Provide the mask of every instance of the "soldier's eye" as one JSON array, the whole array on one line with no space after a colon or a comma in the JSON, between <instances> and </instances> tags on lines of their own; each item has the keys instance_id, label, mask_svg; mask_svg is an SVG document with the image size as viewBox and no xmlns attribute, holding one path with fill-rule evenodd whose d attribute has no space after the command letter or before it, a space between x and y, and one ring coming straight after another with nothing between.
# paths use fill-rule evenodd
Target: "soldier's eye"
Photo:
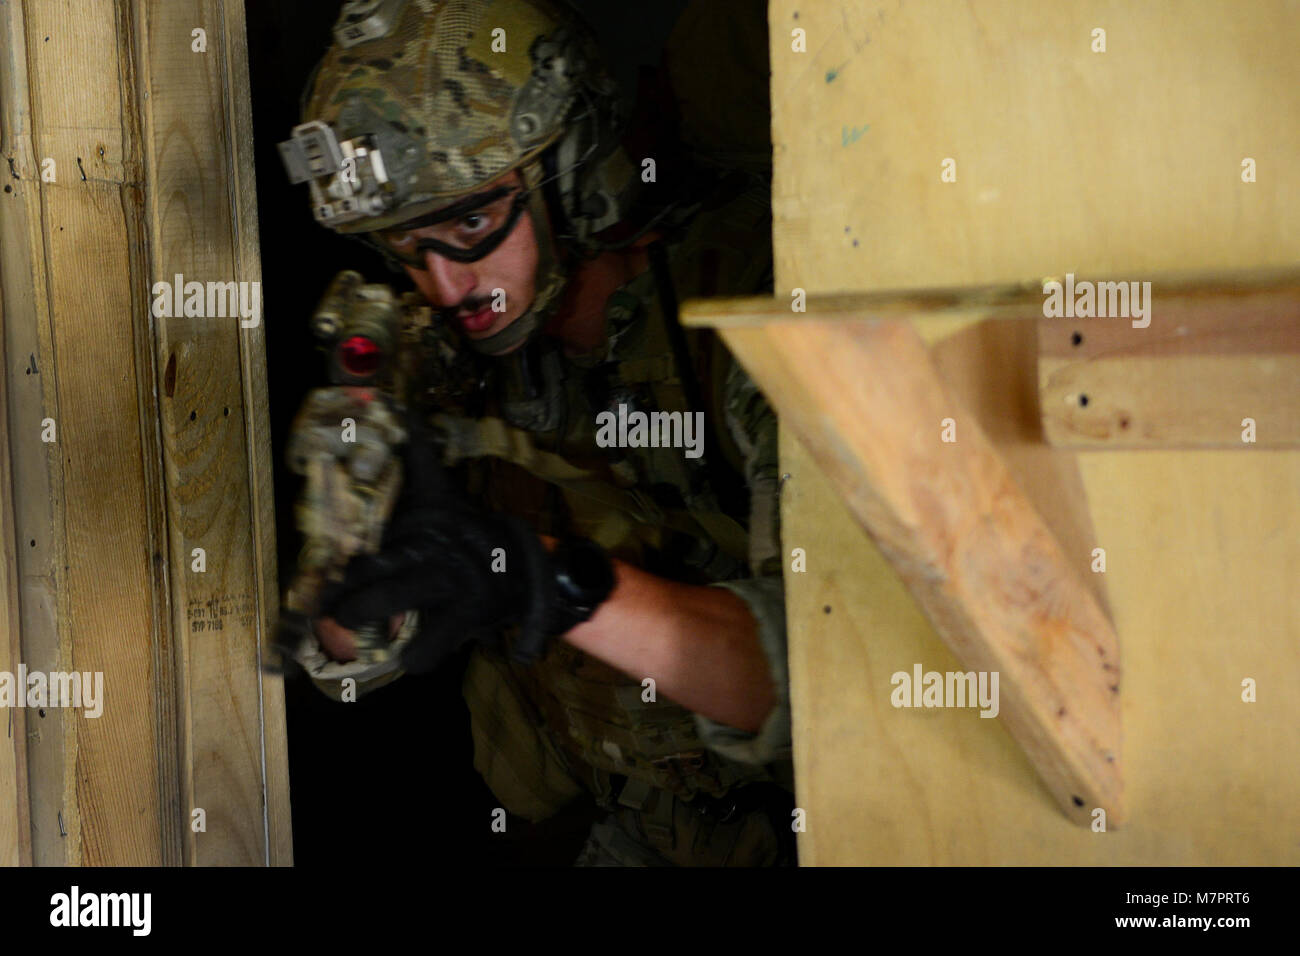
<instances>
[{"instance_id":1,"label":"soldier's eye","mask_svg":"<svg viewBox=\"0 0 1300 956\"><path fill-rule=\"evenodd\" d=\"M480 230L487 221L487 217L481 213L471 213L461 218L460 223L463 227L472 232Z\"/></svg>"},{"instance_id":2,"label":"soldier's eye","mask_svg":"<svg viewBox=\"0 0 1300 956\"><path fill-rule=\"evenodd\" d=\"M410 233L389 233L384 235L384 239L387 244L392 247L398 249L409 247L414 240Z\"/></svg>"}]
</instances>

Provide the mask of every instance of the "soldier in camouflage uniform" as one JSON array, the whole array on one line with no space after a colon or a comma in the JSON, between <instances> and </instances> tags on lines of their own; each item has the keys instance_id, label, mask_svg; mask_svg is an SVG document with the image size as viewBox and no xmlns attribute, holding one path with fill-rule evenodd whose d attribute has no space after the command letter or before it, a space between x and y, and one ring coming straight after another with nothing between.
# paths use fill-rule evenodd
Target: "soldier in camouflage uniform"
<instances>
[{"instance_id":1,"label":"soldier in camouflage uniform","mask_svg":"<svg viewBox=\"0 0 1300 956\"><path fill-rule=\"evenodd\" d=\"M411 670L428 669L464 642L475 643L464 680L478 769L507 811L536 822L553 814L585 790L604 811L577 862L592 865L766 865L792 862L790 730L779 528L776 419L761 394L717 339L676 325L676 296L755 293L771 289L766 151L730 142L725 168L675 154L671 188L645 179L645 163L622 150L625 112L582 21L550 0L371 0L347 4L293 140L281 145L293 179L310 183L317 220L375 246L402 266L446 327L454 327L475 362L475 386L455 401L419 402L413 431L432 430L436 445L414 440L406 455L408 488L382 552L356 559L314 632L330 658L350 659L352 629L415 609L422 624L401 660ZM599 413L701 413L710 427L700 458L679 447L603 447L597 440Z\"/></svg>"}]
</instances>

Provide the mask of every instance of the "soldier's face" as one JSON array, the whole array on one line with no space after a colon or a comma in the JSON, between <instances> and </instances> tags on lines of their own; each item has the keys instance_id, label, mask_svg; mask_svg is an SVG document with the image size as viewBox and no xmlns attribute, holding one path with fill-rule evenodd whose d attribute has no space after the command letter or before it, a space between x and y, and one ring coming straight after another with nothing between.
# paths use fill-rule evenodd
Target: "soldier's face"
<instances>
[{"instance_id":1,"label":"soldier's face","mask_svg":"<svg viewBox=\"0 0 1300 956\"><path fill-rule=\"evenodd\" d=\"M458 262L427 249L423 251L425 270L404 267L417 288L435 308L443 310L465 336L481 340L500 331L522 316L532 304L535 292L535 275L539 254L531 216L525 211L501 245L483 258L473 262ZM451 239L459 246L470 247L492 232L507 214L523 183L516 170L484 187L485 193L500 186L518 186L508 194L446 223L403 233L397 241L414 243L423 238ZM495 312L494 304L505 309Z\"/></svg>"}]
</instances>

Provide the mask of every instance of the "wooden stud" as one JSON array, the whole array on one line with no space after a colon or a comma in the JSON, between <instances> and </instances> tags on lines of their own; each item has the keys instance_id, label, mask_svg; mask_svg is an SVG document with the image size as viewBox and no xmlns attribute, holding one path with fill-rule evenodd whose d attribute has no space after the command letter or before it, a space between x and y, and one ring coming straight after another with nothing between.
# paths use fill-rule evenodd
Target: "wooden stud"
<instances>
[{"instance_id":1,"label":"wooden stud","mask_svg":"<svg viewBox=\"0 0 1300 956\"><path fill-rule=\"evenodd\" d=\"M1104 610L1006 468L975 419L946 390L920 337L905 322L822 323L806 318L726 330L728 344L834 482L859 521L880 546L959 661L969 669L1000 672L1001 716L1066 814L1085 825L1095 807L1105 808L1113 824L1123 819L1120 749L1118 643ZM951 417L958 429L956 442L941 442L942 423ZM889 686L862 689L888 697Z\"/></svg>"},{"instance_id":2,"label":"wooden stud","mask_svg":"<svg viewBox=\"0 0 1300 956\"><path fill-rule=\"evenodd\" d=\"M263 328L242 328L238 318L172 316L156 321L156 363L167 480L170 547L172 624L176 634L176 679L185 708L177 714L182 773L178 808L184 859L187 863L237 865L290 862L288 800L281 678L261 673L265 644L278 615ZM149 284L184 280L260 283L256 219L242 2L212 0L184 6L162 0L139 0L134 6L144 133L143 151L149 182L145 212L151 252ZM209 47L202 55L191 50L191 30L205 28ZM207 833L195 833L189 819L199 807L206 813ZM193 549L206 551L207 571L192 572Z\"/></svg>"},{"instance_id":3,"label":"wooden stud","mask_svg":"<svg viewBox=\"0 0 1300 956\"><path fill-rule=\"evenodd\" d=\"M259 281L243 7L239 0L182 5L123 0L75 7L40 4L0 4L0 127L4 131L0 231L0 297L5 367L0 463L0 530L24 547L8 548L0 615L10 626L0 669L20 658L31 670L103 672L103 716L58 707L17 713L28 722L12 760L0 749L0 860L41 864L286 864L292 862L281 679L262 674L263 647L278 615L263 332L229 319L154 318L152 284L180 272L200 281ZM210 35L206 52L191 50L191 30L201 25ZM193 547L208 551L208 573L190 571ZM206 810L207 832L193 832L191 810ZM55 419L57 442L40 440L44 418ZM43 159L54 160L55 180L41 180ZM205 630L188 628L201 613Z\"/></svg>"},{"instance_id":4,"label":"wooden stud","mask_svg":"<svg viewBox=\"0 0 1300 956\"><path fill-rule=\"evenodd\" d=\"M1176 295L1164 294L1153 284L1150 326L1135 328L1129 319L1054 319L1040 321L1039 383L1043 426L1047 439L1056 446L1136 448L1174 447L1238 449L1300 447L1300 277L1299 273L1286 283L1245 290L1211 284ZM1253 441L1243 441L1243 433L1253 434Z\"/></svg>"}]
</instances>

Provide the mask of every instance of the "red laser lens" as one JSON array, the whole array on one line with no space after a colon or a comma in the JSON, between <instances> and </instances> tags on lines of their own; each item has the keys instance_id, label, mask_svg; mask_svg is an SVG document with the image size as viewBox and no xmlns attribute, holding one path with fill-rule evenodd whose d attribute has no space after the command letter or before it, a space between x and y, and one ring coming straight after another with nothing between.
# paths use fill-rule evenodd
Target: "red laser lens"
<instances>
[{"instance_id":1,"label":"red laser lens","mask_svg":"<svg viewBox=\"0 0 1300 956\"><path fill-rule=\"evenodd\" d=\"M338 354L340 365L347 374L356 377L372 376L379 368L382 363L383 353L380 347L371 340L363 336L352 336L338 346Z\"/></svg>"}]
</instances>

